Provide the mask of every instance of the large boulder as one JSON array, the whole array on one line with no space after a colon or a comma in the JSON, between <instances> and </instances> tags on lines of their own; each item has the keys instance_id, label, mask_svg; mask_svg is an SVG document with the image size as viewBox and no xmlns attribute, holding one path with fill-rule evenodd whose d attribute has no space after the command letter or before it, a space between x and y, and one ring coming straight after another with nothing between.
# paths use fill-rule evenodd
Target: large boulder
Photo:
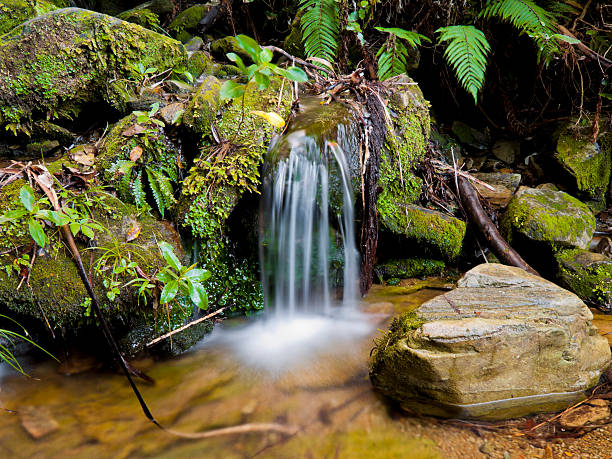
<instances>
[{"instance_id":1,"label":"large boulder","mask_svg":"<svg viewBox=\"0 0 612 459\"><path fill-rule=\"evenodd\" d=\"M555 157L562 167L571 175L573 183L579 197L593 201L591 205L596 207L603 208L610 178L612 166L612 146L604 140L606 136L612 137L612 133L601 133L598 143L591 140L591 129L578 127L572 123L560 131L556 146Z\"/></svg>"},{"instance_id":2,"label":"large boulder","mask_svg":"<svg viewBox=\"0 0 612 459\"><path fill-rule=\"evenodd\" d=\"M542 189L535 189L522 186L517 192L508 205L507 209L501 220L501 228L509 242L527 245L560 248L564 247L587 248L595 230L595 217L587 206L575 198L564 192Z\"/></svg>"},{"instance_id":3,"label":"large boulder","mask_svg":"<svg viewBox=\"0 0 612 459\"><path fill-rule=\"evenodd\" d=\"M378 341L372 357L370 377L375 387L407 408L432 415L489 419L507 418L557 410L584 396L584 391L594 386L610 363L610 348L606 339L598 334L592 323L592 313L577 296L548 281L517 268L494 264L482 264L466 273L455 290L439 296L422 305L416 312L402 316L394 321L389 332Z\"/></svg>"},{"instance_id":4,"label":"large boulder","mask_svg":"<svg viewBox=\"0 0 612 459\"><path fill-rule=\"evenodd\" d=\"M16 132L30 133L31 122L40 119L71 119L80 113L86 104L103 103L122 112L126 112L127 102L137 88L137 82L131 79L138 64L163 70L186 65L187 57L185 49L179 42L134 24L109 16L77 8L55 10L30 20L0 38L0 125Z\"/></svg>"},{"instance_id":5,"label":"large boulder","mask_svg":"<svg viewBox=\"0 0 612 459\"><path fill-rule=\"evenodd\" d=\"M612 259L600 253L596 253L580 249L569 249L560 251L555 255L558 266L558 279L561 284L578 295L582 299L592 305L596 305L612 312Z\"/></svg>"}]
</instances>

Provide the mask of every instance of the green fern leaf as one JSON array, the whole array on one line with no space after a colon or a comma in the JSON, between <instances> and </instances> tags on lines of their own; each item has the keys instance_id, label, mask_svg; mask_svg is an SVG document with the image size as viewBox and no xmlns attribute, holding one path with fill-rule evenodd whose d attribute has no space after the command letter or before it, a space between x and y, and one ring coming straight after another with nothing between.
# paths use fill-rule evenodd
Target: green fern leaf
<instances>
[{"instance_id":1,"label":"green fern leaf","mask_svg":"<svg viewBox=\"0 0 612 459\"><path fill-rule=\"evenodd\" d=\"M407 73L407 60L409 56L409 51L402 42L404 39L411 47L415 48L421 44L422 40L431 41L427 37L418 33L413 31L409 31L399 28L394 28L374 27L379 31L388 33L389 37L377 53L378 61L378 78L383 81L398 74Z\"/></svg>"},{"instance_id":2,"label":"green fern leaf","mask_svg":"<svg viewBox=\"0 0 612 459\"><path fill-rule=\"evenodd\" d=\"M466 26L459 25L439 28L436 32L441 34L439 38L439 42L449 42L444 54L445 59L454 70L458 80L465 90L473 96L475 103L477 103L478 93L484 84L485 74L487 63L487 56L490 50L490 46L482 31L472 26Z\"/></svg>"},{"instance_id":3,"label":"green fern leaf","mask_svg":"<svg viewBox=\"0 0 612 459\"><path fill-rule=\"evenodd\" d=\"M164 218L165 203L157 181L154 170L148 167L147 166L146 171L148 180L151 191L156 204L162 218Z\"/></svg>"},{"instance_id":4,"label":"green fern leaf","mask_svg":"<svg viewBox=\"0 0 612 459\"><path fill-rule=\"evenodd\" d=\"M123 201L131 202L131 195L130 191L131 185L131 174L124 174L121 178L117 186L117 190L120 197Z\"/></svg>"},{"instance_id":5,"label":"green fern leaf","mask_svg":"<svg viewBox=\"0 0 612 459\"><path fill-rule=\"evenodd\" d=\"M170 179L162 172L158 170L153 170L154 173L157 180L158 187L162 195L162 199L164 200L164 204L166 208L172 207L173 204L177 202L174 196L174 191Z\"/></svg>"},{"instance_id":6,"label":"green fern leaf","mask_svg":"<svg viewBox=\"0 0 612 459\"><path fill-rule=\"evenodd\" d=\"M142 183L142 171L139 171L137 175L132 184L132 193L136 204L139 208L144 204L145 200L145 194Z\"/></svg>"},{"instance_id":7,"label":"green fern leaf","mask_svg":"<svg viewBox=\"0 0 612 459\"><path fill-rule=\"evenodd\" d=\"M301 26L305 51L308 57L316 57L332 61L334 60L337 50L340 31L340 26L338 4L335 0L300 0L299 10L304 12L301 19Z\"/></svg>"}]
</instances>

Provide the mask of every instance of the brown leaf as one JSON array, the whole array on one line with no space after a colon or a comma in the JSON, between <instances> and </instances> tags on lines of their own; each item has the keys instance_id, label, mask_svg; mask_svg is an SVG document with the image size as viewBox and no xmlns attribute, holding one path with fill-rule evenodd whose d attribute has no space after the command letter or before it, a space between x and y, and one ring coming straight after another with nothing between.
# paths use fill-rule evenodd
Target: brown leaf
<instances>
[{"instance_id":1,"label":"brown leaf","mask_svg":"<svg viewBox=\"0 0 612 459\"><path fill-rule=\"evenodd\" d=\"M139 146L135 146L130 152L129 157L132 162L136 162L142 155L143 151L141 147Z\"/></svg>"},{"instance_id":2,"label":"brown leaf","mask_svg":"<svg viewBox=\"0 0 612 459\"><path fill-rule=\"evenodd\" d=\"M138 238L140 234L142 227L141 225L136 222L132 224L132 225L128 231L126 237L126 241L129 242L134 240Z\"/></svg>"},{"instance_id":3,"label":"brown leaf","mask_svg":"<svg viewBox=\"0 0 612 459\"><path fill-rule=\"evenodd\" d=\"M122 134L124 136L129 137L140 134L144 131L144 127L139 124L136 123L124 130Z\"/></svg>"},{"instance_id":4,"label":"brown leaf","mask_svg":"<svg viewBox=\"0 0 612 459\"><path fill-rule=\"evenodd\" d=\"M96 148L92 146L86 145L80 145L70 150L70 154L75 162L84 166L92 166L94 163Z\"/></svg>"}]
</instances>

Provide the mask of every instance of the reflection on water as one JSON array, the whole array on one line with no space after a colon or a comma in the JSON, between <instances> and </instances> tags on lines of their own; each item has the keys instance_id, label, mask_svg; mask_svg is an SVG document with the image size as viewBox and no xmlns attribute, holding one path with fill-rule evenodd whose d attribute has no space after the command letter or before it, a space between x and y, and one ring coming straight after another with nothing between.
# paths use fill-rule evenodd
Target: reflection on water
<instances>
[{"instance_id":1,"label":"reflection on water","mask_svg":"<svg viewBox=\"0 0 612 459\"><path fill-rule=\"evenodd\" d=\"M386 329L389 314L412 309L441 291L394 287L392 295L376 287L362 308L368 312L360 320L307 318L294 322L267 323L261 322L233 327L229 324L206 340L194 351L172 360L155 362L147 358L133 363L155 379L156 385L139 384L144 396L156 417L165 425L177 430L195 432L247 422L276 422L300 427L299 433L287 439L273 433L257 433L195 441L188 441L170 436L156 429L143 415L125 379L121 374L98 370L67 377L57 373L58 363L47 361L28 367L33 379L25 379L13 373L4 373L0 380L0 407L18 412L0 411L0 456L9 457L187 457L235 458L256 457L340 457L388 458L397 457L439 457L434 442L420 437L421 433L407 418L391 419L388 405L373 392L367 374L367 359L375 337L381 334L375 328ZM55 423L55 430L35 441L24 428L33 419L43 426ZM275 347L275 333L293 338L282 350ZM247 365L250 359L260 359L255 366ZM303 346L304 340L317 345Z\"/></svg>"}]
</instances>

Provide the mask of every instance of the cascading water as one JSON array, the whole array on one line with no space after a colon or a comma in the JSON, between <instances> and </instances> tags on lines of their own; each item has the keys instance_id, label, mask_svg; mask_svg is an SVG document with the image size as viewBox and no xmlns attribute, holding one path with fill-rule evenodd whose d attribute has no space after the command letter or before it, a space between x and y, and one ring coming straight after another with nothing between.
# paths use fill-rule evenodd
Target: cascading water
<instances>
[{"instance_id":1,"label":"cascading water","mask_svg":"<svg viewBox=\"0 0 612 459\"><path fill-rule=\"evenodd\" d=\"M291 316L298 312L332 314L332 301L330 275L332 252L341 250L343 261L343 285L342 306L354 307L357 300L358 253L356 249L354 227L354 201L351 188L349 165L345 153L337 142L325 140L323 145L303 131L296 131L285 138L290 154L274 164L274 170L267 174L264 185L264 195L262 253L264 292L266 307L273 309L275 316ZM329 224L337 226L337 236ZM337 239L341 239L341 248L335 244Z\"/></svg>"},{"instance_id":2,"label":"cascading water","mask_svg":"<svg viewBox=\"0 0 612 459\"><path fill-rule=\"evenodd\" d=\"M293 121L293 130L275 143L267 154L263 177L264 186L260 222L260 257L266 309L264 318L242 329L227 330L215 336L227 341L245 364L258 367L273 373L279 373L297 365L303 365L320 354L344 345L351 347L353 339L370 332L372 326L357 313L359 273L354 220L354 190L360 188L351 181L359 178L359 133L349 112L338 103L335 107L321 106L317 100L307 101L308 108Z\"/></svg>"}]
</instances>

